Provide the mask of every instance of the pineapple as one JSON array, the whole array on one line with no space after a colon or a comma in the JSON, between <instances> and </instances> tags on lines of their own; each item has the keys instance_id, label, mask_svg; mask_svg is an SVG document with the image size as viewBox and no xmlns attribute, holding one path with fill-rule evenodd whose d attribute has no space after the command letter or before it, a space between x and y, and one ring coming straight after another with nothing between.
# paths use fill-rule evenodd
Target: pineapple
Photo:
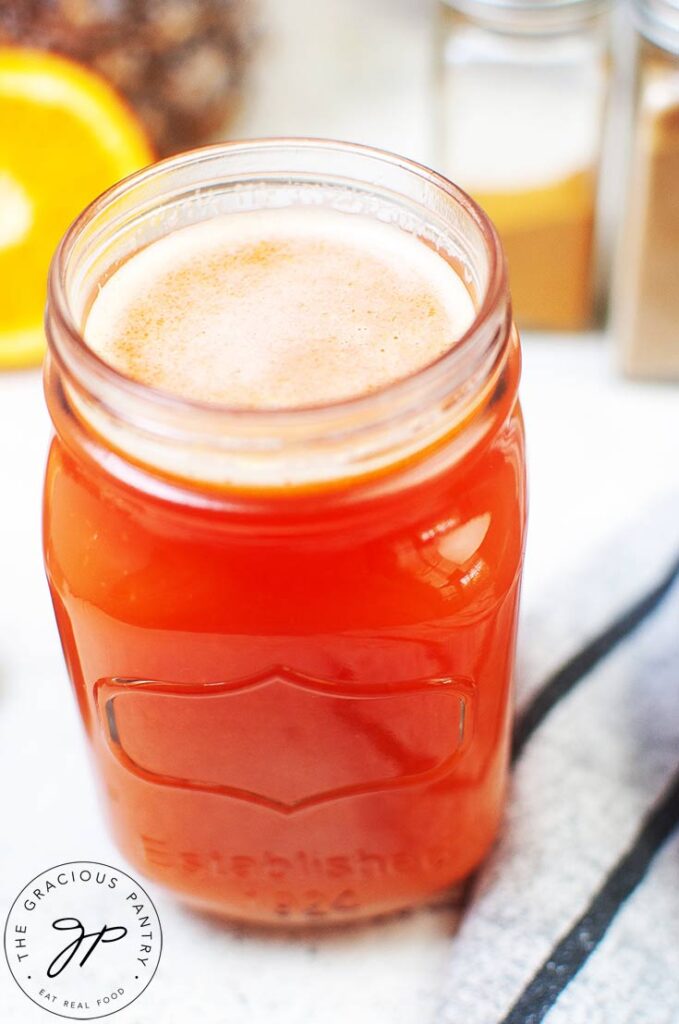
<instances>
[{"instance_id":1,"label":"pineapple","mask_svg":"<svg viewBox=\"0 0 679 1024\"><path fill-rule=\"evenodd\" d=\"M239 100L246 66L253 47L253 0L21 0L0 0L0 45L15 44L53 50L94 68L110 81L138 112L159 155L166 155L204 143L224 129Z\"/></svg>"}]
</instances>

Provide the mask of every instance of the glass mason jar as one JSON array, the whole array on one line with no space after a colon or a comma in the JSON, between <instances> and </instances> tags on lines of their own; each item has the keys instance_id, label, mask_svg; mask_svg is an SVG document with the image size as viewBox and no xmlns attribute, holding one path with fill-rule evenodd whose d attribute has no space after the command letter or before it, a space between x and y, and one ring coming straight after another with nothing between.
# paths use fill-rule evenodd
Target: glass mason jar
<instances>
[{"instance_id":1,"label":"glass mason jar","mask_svg":"<svg viewBox=\"0 0 679 1024\"><path fill-rule=\"evenodd\" d=\"M594 234L601 149L609 74L608 0L439 0L438 110L437 143L441 168L475 197L498 227L508 261L513 306L519 326L576 331L591 324L594 310Z\"/></svg>"},{"instance_id":2,"label":"glass mason jar","mask_svg":"<svg viewBox=\"0 0 679 1024\"><path fill-rule=\"evenodd\" d=\"M523 432L518 400L519 342L511 321L501 247L489 221L467 196L439 175L395 156L344 143L264 140L206 148L159 164L124 181L97 200L70 229L55 258L48 287L46 395L55 430L46 475L44 529L46 566L64 650L119 845L135 868L202 907L244 920L291 923L346 920L388 911L425 899L471 872L489 848L497 829L504 794L511 720L511 686L525 518ZM178 227L223 213L310 203L391 221L437 248L461 272L475 301L477 316L466 334L440 360L381 390L336 404L287 410L243 410L186 401L127 379L98 358L83 341L83 322L99 283L134 251Z\"/></svg>"},{"instance_id":3,"label":"glass mason jar","mask_svg":"<svg viewBox=\"0 0 679 1024\"><path fill-rule=\"evenodd\" d=\"M623 367L632 376L679 379L679 143L679 0L637 0L635 10L637 29L637 50L634 113L625 216L617 262L613 305L614 335L618 343Z\"/></svg>"}]
</instances>

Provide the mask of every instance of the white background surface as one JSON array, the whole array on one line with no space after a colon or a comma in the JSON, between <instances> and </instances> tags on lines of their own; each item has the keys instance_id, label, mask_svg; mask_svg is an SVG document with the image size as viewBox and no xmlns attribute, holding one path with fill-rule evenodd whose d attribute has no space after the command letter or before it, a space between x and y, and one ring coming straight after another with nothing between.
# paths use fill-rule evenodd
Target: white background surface
<instances>
[{"instance_id":1,"label":"white background surface","mask_svg":"<svg viewBox=\"0 0 679 1024\"><path fill-rule=\"evenodd\" d=\"M49 433L38 372L0 375L0 916L3 920L15 895L31 877L50 865L75 858L124 864L105 834L80 725L64 669L43 573L40 546L41 483ZM112 1018L122 1024L248 1024L304 1024L311 1023L426 1024L434 1018L455 925L455 911L447 908L427 909L384 922L326 936L276 937L233 930L194 916L149 884L164 926L165 946L158 975L140 1001ZM664 494L679 493L679 390L670 386L631 384L615 375L603 337L526 338L524 348L523 400L528 434L531 507L524 595L525 611L535 607L561 573L587 561L604 541L635 522ZM279 49L270 41L266 67L258 72L255 96L238 134L302 133L332 135L371 141L426 159L428 154L427 77L428 27L418 0L326 0L316 3L269 0L272 16L294 48ZM24 998L0 960L0 1020L5 1024L45 1024L51 1018ZM357 44L361 59L348 57Z\"/></svg>"}]
</instances>

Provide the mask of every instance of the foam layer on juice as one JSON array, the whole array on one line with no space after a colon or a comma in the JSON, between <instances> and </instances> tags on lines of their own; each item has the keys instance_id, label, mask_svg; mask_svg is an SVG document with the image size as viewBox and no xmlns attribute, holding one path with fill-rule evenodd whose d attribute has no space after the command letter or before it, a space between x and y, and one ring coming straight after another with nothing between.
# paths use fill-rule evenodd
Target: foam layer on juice
<instances>
[{"instance_id":1,"label":"foam layer on juice","mask_svg":"<svg viewBox=\"0 0 679 1024\"><path fill-rule=\"evenodd\" d=\"M459 276L447 261L420 240L397 227L365 217L316 208L287 208L225 215L175 231L138 252L109 278L93 303L84 330L89 345L119 371L143 383L190 399L239 407L275 408L322 404L373 391L428 364L448 350L470 325L474 316L473 302Z\"/></svg>"}]
</instances>

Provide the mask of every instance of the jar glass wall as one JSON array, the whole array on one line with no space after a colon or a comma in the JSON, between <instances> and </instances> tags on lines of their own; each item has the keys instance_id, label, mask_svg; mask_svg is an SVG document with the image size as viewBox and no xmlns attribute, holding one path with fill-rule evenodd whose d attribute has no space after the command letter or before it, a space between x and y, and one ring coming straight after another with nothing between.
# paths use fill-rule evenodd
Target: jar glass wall
<instances>
[{"instance_id":1,"label":"jar glass wall","mask_svg":"<svg viewBox=\"0 0 679 1024\"><path fill-rule=\"evenodd\" d=\"M500 819L508 759L515 632L525 524L523 432L517 397L520 349L510 319L502 253L490 223L465 195L433 172L386 154L340 143L266 142L208 148L156 166L121 184L91 207L68 234L53 265L48 313L47 399L56 431L47 468L44 529L47 571L67 663L94 754L116 838L135 867L200 906L244 920L291 923L346 920L392 910L427 898L470 873L490 846ZM476 319L464 337L437 362L381 391L326 407L245 412L174 399L123 377L87 349L81 327L97 285L127 255L176 227L228 211L296 204L321 205L389 220L434 246L459 269L475 299Z\"/></svg>"}]
</instances>

